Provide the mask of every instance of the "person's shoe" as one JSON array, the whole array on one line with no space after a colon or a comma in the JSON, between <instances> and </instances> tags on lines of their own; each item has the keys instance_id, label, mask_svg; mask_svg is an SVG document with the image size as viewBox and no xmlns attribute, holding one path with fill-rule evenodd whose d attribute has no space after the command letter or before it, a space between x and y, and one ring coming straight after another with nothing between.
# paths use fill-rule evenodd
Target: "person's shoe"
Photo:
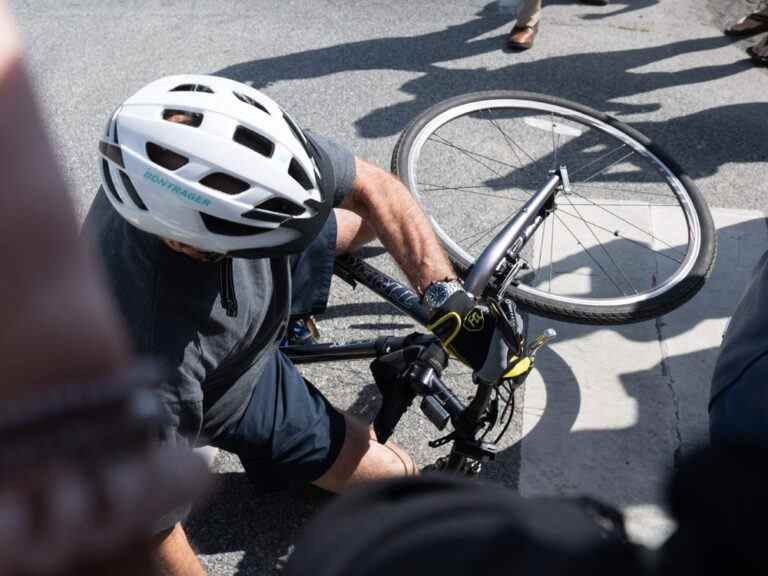
<instances>
[{"instance_id":1,"label":"person's shoe","mask_svg":"<svg viewBox=\"0 0 768 576\"><path fill-rule=\"evenodd\" d=\"M758 44L747 49L747 52L755 64L761 66L768 66L768 36Z\"/></svg>"},{"instance_id":2,"label":"person's shoe","mask_svg":"<svg viewBox=\"0 0 768 576\"><path fill-rule=\"evenodd\" d=\"M319 342L319 332L313 316L297 318L292 319L287 328L285 337L280 345L296 345L315 344Z\"/></svg>"},{"instance_id":3,"label":"person's shoe","mask_svg":"<svg viewBox=\"0 0 768 576\"><path fill-rule=\"evenodd\" d=\"M723 31L725 35L737 37L744 37L753 35L768 31L768 9L747 15Z\"/></svg>"},{"instance_id":4,"label":"person's shoe","mask_svg":"<svg viewBox=\"0 0 768 576\"><path fill-rule=\"evenodd\" d=\"M526 50L532 47L538 31L538 24L533 26L514 26L507 39L507 47L514 50Z\"/></svg>"},{"instance_id":5,"label":"person's shoe","mask_svg":"<svg viewBox=\"0 0 768 576\"><path fill-rule=\"evenodd\" d=\"M607 6L609 1L605 0L579 0L584 4L586 4L596 6Z\"/></svg>"}]
</instances>

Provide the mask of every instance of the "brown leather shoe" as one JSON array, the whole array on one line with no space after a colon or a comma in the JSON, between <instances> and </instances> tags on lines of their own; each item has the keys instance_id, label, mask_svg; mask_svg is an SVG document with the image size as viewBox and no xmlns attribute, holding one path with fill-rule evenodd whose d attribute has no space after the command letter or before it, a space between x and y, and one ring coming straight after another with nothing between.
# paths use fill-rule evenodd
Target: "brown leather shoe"
<instances>
[{"instance_id":1,"label":"brown leather shoe","mask_svg":"<svg viewBox=\"0 0 768 576\"><path fill-rule=\"evenodd\" d=\"M516 50L526 50L532 47L538 31L538 24L534 26L516 26L512 28L507 40L507 47Z\"/></svg>"}]
</instances>

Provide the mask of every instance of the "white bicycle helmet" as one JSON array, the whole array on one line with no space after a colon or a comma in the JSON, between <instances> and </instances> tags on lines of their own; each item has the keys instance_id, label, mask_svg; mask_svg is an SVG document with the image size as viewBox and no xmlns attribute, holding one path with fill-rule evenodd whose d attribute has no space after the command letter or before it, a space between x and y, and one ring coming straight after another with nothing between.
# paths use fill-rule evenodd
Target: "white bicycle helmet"
<instances>
[{"instance_id":1,"label":"white bicycle helmet","mask_svg":"<svg viewBox=\"0 0 768 576\"><path fill-rule=\"evenodd\" d=\"M331 210L332 194L323 192L318 163L322 161L319 153L297 125L273 100L247 85L227 79L208 75L183 75L166 77L150 83L125 101L110 118L104 137L100 143L102 183L110 202L127 221L144 231L181 242L206 252L249 257L272 256L300 251L317 235Z\"/></svg>"}]
</instances>

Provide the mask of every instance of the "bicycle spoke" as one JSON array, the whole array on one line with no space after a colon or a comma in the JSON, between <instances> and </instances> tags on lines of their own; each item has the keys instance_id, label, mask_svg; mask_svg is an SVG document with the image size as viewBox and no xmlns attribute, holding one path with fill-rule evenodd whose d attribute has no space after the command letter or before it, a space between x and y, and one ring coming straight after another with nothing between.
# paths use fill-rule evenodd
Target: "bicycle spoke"
<instances>
[{"instance_id":1,"label":"bicycle spoke","mask_svg":"<svg viewBox=\"0 0 768 576\"><path fill-rule=\"evenodd\" d=\"M492 118L488 118L488 120L504 138L505 142L514 156L518 163L519 167L523 167L523 163L515 147L506 134L498 125Z\"/></svg>"},{"instance_id":2,"label":"bicycle spoke","mask_svg":"<svg viewBox=\"0 0 768 576\"><path fill-rule=\"evenodd\" d=\"M589 182L601 174L602 174L615 165L636 153L633 149L632 151L618 159L586 179L581 181L575 182L577 184L581 184Z\"/></svg>"},{"instance_id":3,"label":"bicycle spoke","mask_svg":"<svg viewBox=\"0 0 768 576\"><path fill-rule=\"evenodd\" d=\"M516 141L511 139L506 133L493 119L489 119L489 121L502 135L507 143L510 147L515 146L521 151L535 164L536 160L520 145ZM515 155L516 156L520 162L519 156Z\"/></svg>"},{"instance_id":4,"label":"bicycle spoke","mask_svg":"<svg viewBox=\"0 0 768 576\"><path fill-rule=\"evenodd\" d=\"M558 212L576 219L586 222L595 227L611 234L616 237L620 238L656 255L662 256L679 264L682 264L682 260L678 260L663 252L658 252L649 247L645 244L628 237L620 234L618 231L609 229L580 217L575 215L560 207L558 208ZM685 254L681 254L677 249L676 252L684 258Z\"/></svg>"},{"instance_id":5,"label":"bicycle spoke","mask_svg":"<svg viewBox=\"0 0 768 576\"><path fill-rule=\"evenodd\" d=\"M602 206L615 207L679 207L679 204L664 204L642 203L616 202L618 203L604 203L602 202L598 205ZM594 205L586 202L581 202L579 203L575 203L572 205L581 206L591 206ZM564 205L557 201L555 203L557 206Z\"/></svg>"},{"instance_id":6,"label":"bicycle spoke","mask_svg":"<svg viewBox=\"0 0 768 576\"><path fill-rule=\"evenodd\" d=\"M606 277L614 286L622 296L626 296L626 295L614 280L607 272L600 262L594 257L588 247L582 243L566 223L559 217L557 213L553 213L557 219L569 232L580 247L584 249L585 252L589 257L603 272Z\"/></svg>"},{"instance_id":7,"label":"bicycle spoke","mask_svg":"<svg viewBox=\"0 0 768 576\"><path fill-rule=\"evenodd\" d=\"M573 177L590 166L604 159L618 151L627 146L626 144L623 144L601 156L574 170L570 172L570 176Z\"/></svg>"},{"instance_id":8,"label":"bicycle spoke","mask_svg":"<svg viewBox=\"0 0 768 576\"><path fill-rule=\"evenodd\" d=\"M548 292L551 293L552 277L553 272L554 238L554 219L550 223L550 256L549 271Z\"/></svg>"},{"instance_id":9,"label":"bicycle spoke","mask_svg":"<svg viewBox=\"0 0 768 576\"><path fill-rule=\"evenodd\" d=\"M439 135L434 134L428 139L434 142L444 145L459 151L470 159L479 164L496 175L497 176L502 177L502 175L491 167L480 161L477 157L497 163L513 169L517 169L517 167L499 160L484 155L479 153L468 150L456 145ZM440 140L434 140L435 137L440 138Z\"/></svg>"},{"instance_id":10,"label":"bicycle spoke","mask_svg":"<svg viewBox=\"0 0 768 576\"><path fill-rule=\"evenodd\" d=\"M636 294L639 293L627 276L621 267L620 267L606 247L596 234L593 229L581 215L577 207L571 203L571 205L582 220L587 226L588 229L603 251L609 259L618 270L623 278ZM565 196L570 200L569 194Z\"/></svg>"},{"instance_id":11,"label":"bicycle spoke","mask_svg":"<svg viewBox=\"0 0 768 576\"><path fill-rule=\"evenodd\" d=\"M581 195L574 191L572 193L593 205L601 209L605 212L624 222L639 231L647 235L654 240L660 242L672 250L676 250L676 248L670 244L647 231L639 227L617 214Z\"/></svg>"},{"instance_id":12,"label":"bicycle spoke","mask_svg":"<svg viewBox=\"0 0 768 576\"><path fill-rule=\"evenodd\" d=\"M452 187L444 186L440 187L436 186L425 189L419 185L419 188L425 192L457 191L461 190L465 190L468 194L472 194L478 196L492 198L500 200L507 200L519 203L525 202L525 199L517 199L506 196L501 196L483 192L478 192L468 187ZM493 190L493 187L481 186L475 186L474 188L480 188ZM519 191L529 196L533 193L526 192L524 189Z\"/></svg>"},{"instance_id":13,"label":"bicycle spoke","mask_svg":"<svg viewBox=\"0 0 768 576\"><path fill-rule=\"evenodd\" d=\"M491 227L485 230L482 230L464 238L460 242L465 242L470 239L477 238L474 242L468 245L467 248L470 248L476 245L481 239L500 227L504 224L509 220L510 216L505 216L502 220L495 224Z\"/></svg>"},{"instance_id":14,"label":"bicycle spoke","mask_svg":"<svg viewBox=\"0 0 768 576\"><path fill-rule=\"evenodd\" d=\"M636 190L623 188L619 188L612 186L608 186L607 184L598 182L586 183L582 182L576 183L571 182L573 188L592 188L602 190L612 191L635 195L639 193L640 194L648 196L657 196L667 198L676 198L675 194L663 194L654 192L644 191L639 192ZM679 201L675 203L679 205Z\"/></svg>"},{"instance_id":15,"label":"bicycle spoke","mask_svg":"<svg viewBox=\"0 0 768 576\"><path fill-rule=\"evenodd\" d=\"M556 124L555 122L554 115L550 112L550 119L552 127L552 134L553 156L553 160L552 169L554 170L558 168L558 152L559 136L555 129Z\"/></svg>"},{"instance_id":16,"label":"bicycle spoke","mask_svg":"<svg viewBox=\"0 0 768 576\"><path fill-rule=\"evenodd\" d=\"M541 269L541 265L543 257L544 249L544 239L546 235L546 229L548 218L546 218L542 224L541 239L539 249L538 264L534 272L534 281L538 275L538 274Z\"/></svg>"}]
</instances>

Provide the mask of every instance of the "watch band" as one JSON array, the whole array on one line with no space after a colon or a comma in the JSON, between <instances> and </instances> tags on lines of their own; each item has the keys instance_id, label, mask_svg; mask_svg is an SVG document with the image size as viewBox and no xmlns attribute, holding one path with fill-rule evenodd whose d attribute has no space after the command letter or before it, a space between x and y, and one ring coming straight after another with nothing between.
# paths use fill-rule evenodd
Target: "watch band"
<instances>
[{"instance_id":1,"label":"watch band","mask_svg":"<svg viewBox=\"0 0 768 576\"><path fill-rule=\"evenodd\" d=\"M424 295L422 300L425 306L432 312L441 307L450 297L453 293L463 290L463 285L456 279L451 280L441 281L430 283L425 290Z\"/></svg>"}]
</instances>

